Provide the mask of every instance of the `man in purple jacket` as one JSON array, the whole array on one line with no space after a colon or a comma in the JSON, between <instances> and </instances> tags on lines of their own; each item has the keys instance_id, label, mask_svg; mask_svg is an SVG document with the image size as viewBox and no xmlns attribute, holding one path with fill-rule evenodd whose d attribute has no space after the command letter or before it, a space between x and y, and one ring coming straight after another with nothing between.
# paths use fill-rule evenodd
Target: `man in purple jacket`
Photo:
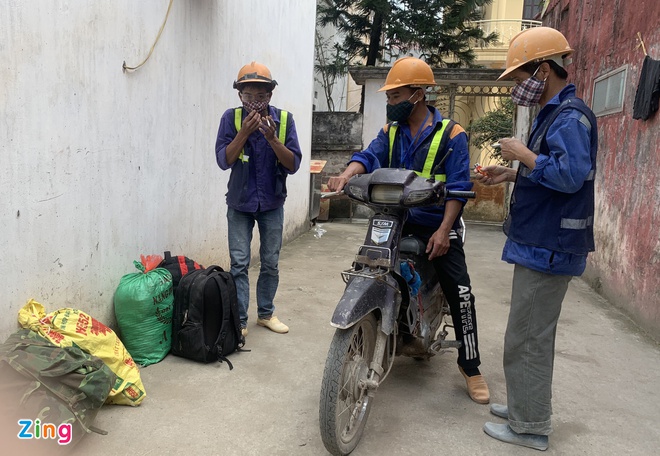
<instances>
[{"instance_id":1,"label":"man in purple jacket","mask_svg":"<svg viewBox=\"0 0 660 456\"><path fill-rule=\"evenodd\" d=\"M275 308L273 302L279 282L278 264L282 238L284 212L283 207L286 197L286 177L299 169L302 156L292 114L269 105L273 90L277 83L266 66L254 61L240 69L233 87L238 90L242 106L226 110L221 119L215 147L217 163L222 170L231 169L226 197L228 226L228 239L231 262L231 272L236 284L242 333L247 336L249 297L248 271L251 255L250 248L255 220L258 225L260 237L260 257L261 265L257 286L257 325L265 327L277 333L287 333L289 328L273 314Z\"/></svg>"}]
</instances>

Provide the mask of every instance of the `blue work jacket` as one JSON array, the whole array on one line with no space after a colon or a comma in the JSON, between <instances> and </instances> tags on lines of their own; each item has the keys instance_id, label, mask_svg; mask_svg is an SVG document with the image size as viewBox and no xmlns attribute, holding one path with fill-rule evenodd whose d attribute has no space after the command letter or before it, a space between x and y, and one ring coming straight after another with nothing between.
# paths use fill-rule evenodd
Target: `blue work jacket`
<instances>
[{"instance_id":1,"label":"blue work jacket","mask_svg":"<svg viewBox=\"0 0 660 456\"><path fill-rule=\"evenodd\" d=\"M404 123L399 124L390 164L390 141L388 131L381 129L376 137L365 150L353 154L350 161L360 162L366 169L368 174L381 167L403 168L421 172L424 168L428 152L435 132L442 128L443 117L435 107L428 106L433 123L422 131L414 144L409 126ZM443 173L446 177L446 185L449 190L470 191L473 185L470 181L469 152L467 135L458 124L450 134L449 139L443 149L438 152L437 161L441 161L449 149L453 149L444 162ZM431 227L438 228L442 222L444 214L444 205L434 207L411 208L406 222ZM467 200L458 198L449 198L459 200L464 204ZM458 228L458 216L454 224L454 228Z\"/></svg>"},{"instance_id":2,"label":"blue work jacket","mask_svg":"<svg viewBox=\"0 0 660 456\"><path fill-rule=\"evenodd\" d=\"M593 114L575 94L575 86L570 84L548 102L539 113L534 122L528 148L538 154L533 171L521 164L512 196L510 213L504 225L504 230L508 237L503 253L503 260L542 272L561 275L579 275L584 272L588 252L593 250L594 179L596 167L597 139L596 119Z\"/></svg>"}]
</instances>

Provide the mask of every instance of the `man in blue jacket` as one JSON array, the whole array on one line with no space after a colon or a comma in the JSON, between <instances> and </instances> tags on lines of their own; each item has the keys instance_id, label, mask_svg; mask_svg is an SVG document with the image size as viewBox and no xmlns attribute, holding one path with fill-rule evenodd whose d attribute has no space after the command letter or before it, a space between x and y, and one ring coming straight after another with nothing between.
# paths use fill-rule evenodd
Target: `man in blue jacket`
<instances>
[{"instance_id":1,"label":"man in blue jacket","mask_svg":"<svg viewBox=\"0 0 660 456\"><path fill-rule=\"evenodd\" d=\"M228 240L231 262L231 273L235 280L239 304L240 319L243 336L247 335L249 296L248 272L251 255L250 248L254 223L258 224L260 239L260 254L261 266L256 288L258 324L278 333L287 333L289 328L273 314L275 308L273 302L279 283L278 262L282 239L284 213L283 208L286 197L286 177L299 169L302 156L292 114L269 104L276 83L266 65L252 62L241 68L234 84L242 103L241 107L229 109L222 116L218 132L215 150L217 163L222 170L231 169L226 197L228 226Z\"/></svg>"},{"instance_id":2,"label":"man in blue jacket","mask_svg":"<svg viewBox=\"0 0 660 456\"><path fill-rule=\"evenodd\" d=\"M507 389L507 405L491 404L491 413L509 420L507 424L485 423L484 430L487 434L504 442L545 450L551 430L551 395L556 327L565 293L572 277L581 275L585 269L588 252L593 251L594 181L598 140L596 120L591 110L575 95L576 87L566 81L565 58L573 52L563 34L551 28L539 27L525 30L512 39L507 56L507 68L500 78L512 79L516 84L512 92L513 102L521 106L541 105L527 146L517 139L505 138L500 141L502 158L521 162L517 170L499 166L485 167L479 180L488 186L508 181L515 182L508 217L503 227L508 238L501 258L514 265L511 306L505 338L503 363Z\"/></svg>"},{"instance_id":3,"label":"man in blue jacket","mask_svg":"<svg viewBox=\"0 0 660 456\"><path fill-rule=\"evenodd\" d=\"M353 155L347 168L342 174L329 179L328 186L330 190L341 190L353 175L371 172L380 167L403 168L417 171L422 176L430 178L432 172L436 180L444 181L449 190L471 190L468 143L467 136L462 127L449 119L444 119L438 110L427 105L425 99L425 87L436 85L431 68L419 58L405 57L396 61L387 75L385 85L379 90L387 92L387 117L391 122L382 129L366 150ZM461 213L466 199L447 199L445 206L411 209L403 230L403 235L414 234L427 241L427 252L439 276L441 286L450 306L456 339L462 343L458 358L459 369L466 381L468 393L472 400L479 403L488 403L490 397L488 387L479 369L480 359L478 348L476 311L461 238L459 234Z\"/></svg>"}]
</instances>

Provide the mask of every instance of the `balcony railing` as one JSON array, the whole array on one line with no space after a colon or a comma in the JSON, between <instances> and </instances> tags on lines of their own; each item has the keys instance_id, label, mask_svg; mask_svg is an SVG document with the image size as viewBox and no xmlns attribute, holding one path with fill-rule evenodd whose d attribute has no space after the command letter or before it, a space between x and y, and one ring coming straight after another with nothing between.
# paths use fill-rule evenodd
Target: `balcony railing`
<instances>
[{"instance_id":1,"label":"balcony railing","mask_svg":"<svg viewBox=\"0 0 660 456\"><path fill-rule=\"evenodd\" d=\"M503 46L508 47L510 40L521 31L529 28L541 26L543 22L531 20L510 20L502 19L500 20L485 20L475 21L475 24L487 34L495 32L498 34L498 42L488 47L499 47Z\"/></svg>"}]
</instances>

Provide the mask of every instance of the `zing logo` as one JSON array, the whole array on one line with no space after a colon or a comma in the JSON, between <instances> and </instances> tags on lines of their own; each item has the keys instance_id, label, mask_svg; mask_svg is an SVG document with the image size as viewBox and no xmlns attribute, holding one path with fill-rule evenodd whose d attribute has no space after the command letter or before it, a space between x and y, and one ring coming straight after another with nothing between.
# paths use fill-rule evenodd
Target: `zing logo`
<instances>
[{"instance_id":1,"label":"zing logo","mask_svg":"<svg viewBox=\"0 0 660 456\"><path fill-rule=\"evenodd\" d=\"M72 440L73 435L72 424L70 423L64 423L57 425L50 423L41 423L40 419L33 420L29 419L22 419L17 421L21 429L17 435L18 439L56 439L59 445L68 445Z\"/></svg>"}]
</instances>

